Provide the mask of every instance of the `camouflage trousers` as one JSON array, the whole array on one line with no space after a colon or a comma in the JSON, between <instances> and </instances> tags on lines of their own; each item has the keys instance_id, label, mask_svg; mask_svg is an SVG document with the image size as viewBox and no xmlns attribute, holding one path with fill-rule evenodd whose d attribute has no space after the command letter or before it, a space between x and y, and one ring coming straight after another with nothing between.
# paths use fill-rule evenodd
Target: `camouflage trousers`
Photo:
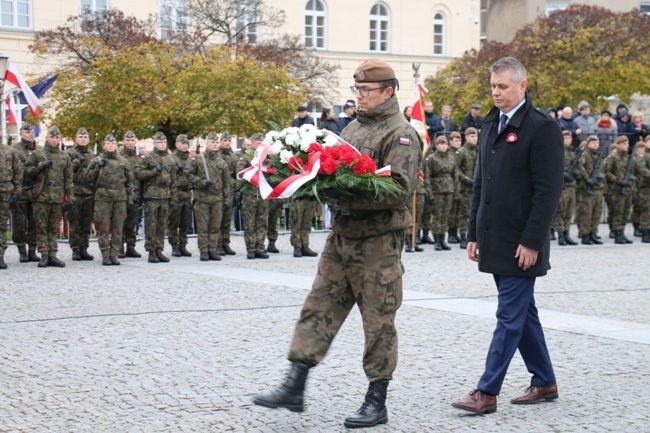
<instances>
[{"instance_id":1,"label":"camouflage trousers","mask_svg":"<svg viewBox=\"0 0 650 433\"><path fill-rule=\"evenodd\" d=\"M203 202L197 201L194 207L197 227L197 241L198 247L201 253L216 251L219 244L220 230L220 225L222 220L223 208L223 202L218 202L214 204L208 204Z\"/></svg>"},{"instance_id":2,"label":"camouflage trousers","mask_svg":"<svg viewBox=\"0 0 650 433\"><path fill-rule=\"evenodd\" d=\"M139 208L135 202L129 207L127 207L126 215L123 226L123 240L128 246L133 247L135 246L137 240L135 227L138 214Z\"/></svg>"},{"instance_id":3,"label":"camouflage trousers","mask_svg":"<svg viewBox=\"0 0 650 433\"><path fill-rule=\"evenodd\" d=\"M290 205L290 210L291 232L290 241L292 246L305 248L309 246L309 235L311 234L312 224L312 220L315 215L317 202L310 200L293 200Z\"/></svg>"},{"instance_id":4,"label":"camouflage trousers","mask_svg":"<svg viewBox=\"0 0 650 433\"><path fill-rule=\"evenodd\" d=\"M608 213L611 217L611 230L615 231L624 229L626 224L629 213L631 202L628 197L617 191L616 192L612 192L607 203L608 209Z\"/></svg>"},{"instance_id":5,"label":"camouflage trousers","mask_svg":"<svg viewBox=\"0 0 650 433\"><path fill-rule=\"evenodd\" d=\"M452 199L451 206L449 212L448 222L447 224L448 228L457 228L459 224L460 196L456 193L452 194Z\"/></svg>"},{"instance_id":6,"label":"camouflage trousers","mask_svg":"<svg viewBox=\"0 0 650 433\"><path fill-rule=\"evenodd\" d=\"M637 202L635 205L639 213L639 228L642 230L650 230L650 188L639 188Z\"/></svg>"},{"instance_id":7,"label":"camouflage trousers","mask_svg":"<svg viewBox=\"0 0 650 433\"><path fill-rule=\"evenodd\" d=\"M41 254L55 255L58 250L58 240L57 233L62 217L62 203L54 203L34 202L33 208L36 224L36 235L38 250Z\"/></svg>"},{"instance_id":8,"label":"camouflage trousers","mask_svg":"<svg viewBox=\"0 0 650 433\"><path fill-rule=\"evenodd\" d=\"M283 206L283 201L279 199L273 200L268 200L268 224L267 233L268 241L273 243L277 241L278 237L278 220L284 209Z\"/></svg>"},{"instance_id":9,"label":"camouflage trousers","mask_svg":"<svg viewBox=\"0 0 650 433\"><path fill-rule=\"evenodd\" d=\"M386 379L390 380L397 364L398 356L398 339L395 324L395 315L402 302L402 277L404 270L401 261L401 254L404 244L405 230L396 230L374 237L362 239L350 239L330 232L319 261L317 273L310 292L305 301L295 330L288 358L292 361L298 361L315 366L322 361L337 333L354 305L358 306L362 319L365 338L363 365L366 376L370 382Z\"/></svg>"},{"instance_id":10,"label":"camouflage trousers","mask_svg":"<svg viewBox=\"0 0 650 433\"><path fill-rule=\"evenodd\" d=\"M164 249L164 240L168 217L169 201L168 199L146 199L144 203L145 219L145 251L160 251Z\"/></svg>"},{"instance_id":11,"label":"camouflage trousers","mask_svg":"<svg viewBox=\"0 0 650 433\"><path fill-rule=\"evenodd\" d=\"M191 199L182 199L184 200L173 201L173 206L171 203L168 218L168 224L167 231L169 244L174 248L183 247L187 245L188 231L192 221L192 206Z\"/></svg>"},{"instance_id":12,"label":"camouflage trousers","mask_svg":"<svg viewBox=\"0 0 650 433\"><path fill-rule=\"evenodd\" d=\"M118 252L123 246L122 237L122 233L127 210L127 206L126 201L97 201L94 206L95 220L98 225L98 243L103 258L112 257L117 256Z\"/></svg>"},{"instance_id":13,"label":"camouflage trousers","mask_svg":"<svg viewBox=\"0 0 650 433\"><path fill-rule=\"evenodd\" d=\"M226 211L222 210L222 214L220 223L220 227L219 246L226 245L230 245L230 233L232 225L233 219L234 205L232 201Z\"/></svg>"},{"instance_id":14,"label":"camouflage trousers","mask_svg":"<svg viewBox=\"0 0 650 433\"><path fill-rule=\"evenodd\" d=\"M415 227L420 227L422 224L422 216L424 212L425 200L425 194L416 194L416 203L415 216L412 208L413 206L413 197L410 197L407 201L407 207L412 216L413 219L416 223ZM407 235L411 233L410 230L407 233Z\"/></svg>"},{"instance_id":15,"label":"camouflage trousers","mask_svg":"<svg viewBox=\"0 0 650 433\"><path fill-rule=\"evenodd\" d=\"M11 210L12 216L12 241L18 246L23 246L28 245L33 248L37 245L36 232L36 223L33 210L34 203L30 200L21 199Z\"/></svg>"},{"instance_id":16,"label":"camouflage trousers","mask_svg":"<svg viewBox=\"0 0 650 433\"><path fill-rule=\"evenodd\" d=\"M602 211L603 199L603 190L594 189L591 195L587 193L584 189L580 189L577 193L576 220L579 230L579 236L582 237L592 233L596 234L598 231L598 227Z\"/></svg>"},{"instance_id":17,"label":"camouflage trousers","mask_svg":"<svg viewBox=\"0 0 650 433\"><path fill-rule=\"evenodd\" d=\"M559 232L570 231L570 224L576 205L576 192L575 187L564 187L553 221L552 227Z\"/></svg>"},{"instance_id":18,"label":"camouflage trousers","mask_svg":"<svg viewBox=\"0 0 650 433\"><path fill-rule=\"evenodd\" d=\"M450 212L454 193L434 193L433 196L435 205L432 220L432 232L435 234L442 234L447 231Z\"/></svg>"},{"instance_id":19,"label":"camouflage trousers","mask_svg":"<svg viewBox=\"0 0 650 433\"><path fill-rule=\"evenodd\" d=\"M89 241L91 225L93 217L94 202L91 195L81 196L76 196L70 210L67 214L69 226L69 242L70 248L74 251L78 251L81 249L87 249L89 245Z\"/></svg>"},{"instance_id":20,"label":"camouflage trousers","mask_svg":"<svg viewBox=\"0 0 650 433\"><path fill-rule=\"evenodd\" d=\"M465 191L459 193L458 208L458 221L456 226L453 227L459 227L459 233L463 234L467 232L469 223L471 209L472 199L472 191Z\"/></svg>"},{"instance_id":21,"label":"camouflage trousers","mask_svg":"<svg viewBox=\"0 0 650 433\"><path fill-rule=\"evenodd\" d=\"M0 235L0 257L4 257L4 252L7 247L7 241L6 228L6 223L9 218L10 210L8 202L11 193L5 192L0 192L0 221L2 221L4 226L3 231Z\"/></svg>"},{"instance_id":22,"label":"camouflage trousers","mask_svg":"<svg viewBox=\"0 0 650 433\"><path fill-rule=\"evenodd\" d=\"M250 195L244 194L242 198L242 205L244 232L244 236L247 252L252 253L256 252L260 253L266 249L264 244L268 228L268 201L254 195Z\"/></svg>"},{"instance_id":23,"label":"camouflage trousers","mask_svg":"<svg viewBox=\"0 0 650 433\"><path fill-rule=\"evenodd\" d=\"M431 203L427 204L426 201L423 207L423 212L421 216L421 222L418 226L418 229L429 230L431 229L433 213L435 208L435 204Z\"/></svg>"}]
</instances>

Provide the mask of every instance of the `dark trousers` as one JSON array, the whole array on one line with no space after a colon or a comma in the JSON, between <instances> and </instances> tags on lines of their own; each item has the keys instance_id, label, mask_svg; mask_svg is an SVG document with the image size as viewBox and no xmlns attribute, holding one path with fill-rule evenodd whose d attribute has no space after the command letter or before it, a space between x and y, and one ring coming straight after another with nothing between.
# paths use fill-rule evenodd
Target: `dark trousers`
<instances>
[{"instance_id":1,"label":"dark trousers","mask_svg":"<svg viewBox=\"0 0 650 433\"><path fill-rule=\"evenodd\" d=\"M498 395L511 360L518 349L523 359L528 371L532 374L531 385L539 387L555 384L556 380L535 303L534 296L535 277L518 277L494 275L494 279L498 290L497 324L487 356L485 371L479 381L477 388L490 394Z\"/></svg>"}]
</instances>

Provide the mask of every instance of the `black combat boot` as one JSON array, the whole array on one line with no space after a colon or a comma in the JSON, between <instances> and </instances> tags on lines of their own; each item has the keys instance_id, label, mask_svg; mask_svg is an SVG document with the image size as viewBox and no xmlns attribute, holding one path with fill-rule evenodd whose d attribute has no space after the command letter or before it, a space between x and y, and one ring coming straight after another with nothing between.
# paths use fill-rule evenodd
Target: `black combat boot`
<instances>
[{"instance_id":1,"label":"black combat boot","mask_svg":"<svg viewBox=\"0 0 650 433\"><path fill-rule=\"evenodd\" d=\"M209 255L207 251L204 251L200 252L200 261L209 261Z\"/></svg>"},{"instance_id":2,"label":"black combat boot","mask_svg":"<svg viewBox=\"0 0 650 433\"><path fill-rule=\"evenodd\" d=\"M434 240L429 236L429 230L425 230L423 229L422 239L422 243L425 244L435 244Z\"/></svg>"},{"instance_id":3,"label":"black combat boot","mask_svg":"<svg viewBox=\"0 0 650 433\"><path fill-rule=\"evenodd\" d=\"M416 233L416 245L419 245L423 243L422 241L421 230L417 230Z\"/></svg>"},{"instance_id":4,"label":"black combat boot","mask_svg":"<svg viewBox=\"0 0 650 433\"><path fill-rule=\"evenodd\" d=\"M122 245L119 250L117 256L117 258L125 258L126 256L125 252L124 245Z\"/></svg>"},{"instance_id":5,"label":"black combat boot","mask_svg":"<svg viewBox=\"0 0 650 433\"><path fill-rule=\"evenodd\" d=\"M448 243L459 243L459 239L458 239L456 234L457 228L449 228L448 231Z\"/></svg>"},{"instance_id":6,"label":"black combat boot","mask_svg":"<svg viewBox=\"0 0 650 433\"><path fill-rule=\"evenodd\" d=\"M594 243L592 238L590 234L588 234L581 237L581 244L586 245L593 245Z\"/></svg>"},{"instance_id":7,"label":"black combat boot","mask_svg":"<svg viewBox=\"0 0 650 433\"><path fill-rule=\"evenodd\" d=\"M577 245L577 242L576 242L570 237L569 232L570 231L564 231L564 237L567 245Z\"/></svg>"},{"instance_id":8,"label":"black combat boot","mask_svg":"<svg viewBox=\"0 0 650 433\"><path fill-rule=\"evenodd\" d=\"M555 230L556 229L552 228L550 230L550 240L556 240Z\"/></svg>"},{"instance_id":9,"label":"black combat boot","mask_svg":"<svg viewBox=\"0 0 650 433\"><path fill-rule=\"evenodd\" d=\"M451 246L450 248L445 242L444 236L445 237L444 233L442 233L438 235L438 237L442 250L451 250Z\"/></svg>"},{"instance_id":10,"label":"black combat boot","mask_svg":"<svg viewBox=\"0 0 650 433\"><path fill-rule=\"evenodd\" d=\"M236 255L236 252L230 248L229 244L224 244L223 247L223 251L228 255Z\"/></svg>"},{"instance_id":11,"label":"black combat boot","mask_svg":"<svg viewBox=\"0 0 650 433\"><path fill-rule=\"evenodd\" d=\"M252 400L254 404L265 407L272 408L285 408L293 412L304 412L304 400L303 398L306 380L309 372L310 366L299 362L292 362L290 370L282 384L274 390L267 393L254 396Z\"/></svg>"},{"instance_id":12,"label":"black combat boot","mask_svg":"<svg viewBox=\"0 0 650 433\"><path fill-rule=\"evenodd\" d=\"M148 262L151 263L159 263L160 261L157 255L156 251L151 250L149 253Z\"/></svg>"},{"instance_id":13,"label":"black combat boot","mask_svg":"<svg viewBox=\"0 0 650 433\"><path fill-rule=\"evenodd\" d=\"M405 252L410 253L414 252L414 251L411 244L411 237L408 233L405 237Z\"/></svg>"},{"instance_id":14,"label":"black combat boot","mask_svg":"<svg viewBox=\"0 0 650 433\"><path fill-rule=\"evenodd\" d=\"M114 265L119 265L121 264L119 260L118 261L117 256L110 256L110 260L113 266Z\"/></svg>"},{"instance_id":15,"label":"black combat boot","mask_svg":"<svg viewBox=\"0 0 650 433\"><path fill-rule=\"evenodd\" d=\"M634 231L633 235L635 236L633 237L642 237L643 235L643 231L640 230L640 227L638 223L633 223Z\"/></svg>"},{"instance_id":16,"label":"black combat boot","mask_svg":"<svg viewBox=\"0 0 650 433\"><path fill-rule=\"evenodd\" d=\"M564 232L560 231L558 231L557 234L558 245L562 246L566 246L567 244Z\"/></svg>"},{"instance_id":17,"label":"black combat boot","mask_svg":"<svg viewBox=\"0 0 650 433\"><path fill-rule=\"evenodd\" d=\"M65 267L65 263L59 259L57 258L55 254L49 254L48 261L48 266L55 267L61 267L61 268Z\"/></svg>"},{"instance_id":18,"label":"black combat boot","mask_svg":"<svg viewBox=\"0 0 650 433\"><path fill-rule=\"evenodd\" d=\"M223 247L222 246L218 246L216 252L217 254L221 256L225 256L226 254Z\"/></svg>"},{"instance_id":19,"label":"black combat boot","mask_svg":"<svg viewBox=\"0 0 650 433\"><path fill-rule=\"evenodd\" d=\"M187 250L185 245L183 245L179 247L179 251L180 251L182 257L191 257L192 255L192 253Z\"/></svg>"},{"instance_id":20,"label":"black combat boot","mask_svg":"<svg viewBox=\"0 0 650 433\"><path fill-rule=\"evenodd\" d=\"M72 253L71 259L74 261L82 261L80 252L78 249L74 249Z\"/></svg>"},{"instance_id":21,"label":"black combat boot","mask_svg":"<svg viewBox=\"0 0 650 433\"><path fill-rule=\"evenodd\" d=\"M172 250L172 256L175 257L180 257L182 256L179 248L173 247Z\"/></svg>"},{"instance_id":22,"label":"black combat boot","mask_svg":"<svg viewBox=\"0 0 650 433\"><path fill-rule=\"evenodd\" d=\"M278 253L280 252L276 246L274 242L269 241L268 246L266 249L268 253Z\"/></svg>"},{"instance_id":23,"label":"black combat boot","mask_svg":"<svg viewBox=\"0 0 650 433\"><path fill-rule=\"evenodd\" d=\"M209 260L218 261L222 260L222 258L220 254L218 254L218 251L210 250L208 253Z\"/></svg>"},{"instance_id":24,"label":"black combat boot","mask_svg":"<svg viewBox=\"0 0 650 433\"><path fill-rule=\"evenodd\" d=\"M425 250L422 247L416 244L414 247L414 251L417 252L422 252Z\"/></svg>"},{"instance_id":25,"label":"black combat boot","mask_svg":"<svg viewBox=\"0 0 650 433\"><path fill-rule=\"evenodd\" d=\"M254 251L251 251L247 252L247 259L255 259L255 253Z\"/></svg>"},{"instance_id":26,"label":"black combat boot","mask_svg":"<svg viewBox=\"0 0 650 433\"><path fill-rule=\"evenodd\" d=\"M302 257L302 249L299 247L294 247L293 256L297 258Z\"/></svg>"},{"instance_id":27,"label":"black combat boot","mask_svg":"<svg viewBox=\"0 0 650 433\"><path fill-rule=\"evenodd\" d=\"M48 266L48 264L49 258L47 253L42 253L41 256L40 260L37 266L41 268L44 268Z\"/></svg>"},{"instance_id":28,"label":"black combat boot","mask_svg":"<svg viewBox=\"0 0 650 433\"><path fill-rule=\"evenodd\" d=\"M26 250L26 248L23 244L22 246L18 246L19 257L19 261L20 263L24 263L29 262L29 259Z\"/></svg>"},{"instance_id":29,"label":"black combat boot","mask_svg":"<svg viewBox=\"0 0 650 433\"><path fill-rule=\"evenodd\" d=\"M112 262L110 258L111 257L103 257L102 260L102 265L105 266L112 266Z\"/></svg>"},{"instance_id":30,"label":"black combat boot","mask_svg":"<svg viewBox=\"0 0 650 433\"><path fill-rule=\"evenodd\" d=\"M381 380L376 382L370 383L365 398L364 402L359 410L352 415L346 418L343 425L348 428L360 428L371 427L380 424L386 424L388 421L388 416L387 409L385 404L387 392L388 380Z\"/></svg>"},{"instance_id":31,"label":"black combat boot","mask_svg":"<svg viewBox=\"0 0 650 433\"><path fill-rule=\"evenodd\" d=\"M255 258L262 259L268 259L269 257L269 255L263 250L255 252Z\"/></svg>"},{"instance_id":32,"label":"black combat boot","mask_svg":"<svg viewBox=\"0 0 650 433\"><path fill-rule=\"evenodd\" d=\"M623 235L623 231L621 230L616 230L618 231L614 231L615 239L615 244L627 244L627 243Z\"/></svg>"},{"instance_id":33,"label":"black combat boot","mask_svg":"<svg viewBox=\"0 0 650 433\"><path fill-rule=\"evenodd\" d=\"M625 243L629 244L633 243L633 240L630 239L625 236L624 230L619 230L620 233L622 237L625 242Z\"/></svg>"},{"instance_id":34,"label":"black combat boot","mask_svg":"<svg viewBox=\"0 0 650 433\"><path fill-rule=\"evenodd\" d=\"M466 249L467 247L467 242L466 233L461 233L461 237L460 248L462 249Z\"/></svg>"},{"instance_id":35,"label":"black combat boot","mask_svg":"<svg viewBox=\"0 0 650 433\"><path fill-rule=\"evenodd\" d=\"M129 258L141 258L141 254L140 253L136 251L134 246L127 246L127 250L126 251L125 256Z\"/></svg>"},{"instance_id":36,"label":"black combat boot","mask_svg":"<svg viewBox=\"0 0 650 433\"><path fill-rule=\"evenodd\" d=\"M439 235L434 235L435 242L434 243L434 250L437 251L441 251L442 249L441 243L439 237Z\"/></svg>"},{"instance_id":37,"label":"black combat boot","mask_svg":"<svg viewBox=\"0 0 650 433\"><path fill-rule=\"evenodd\" d=\"M642 243L650 243L650 230L644 230L643 233L642 239Z\"/></svg>"},{"instance_id":38,"label":"black combat boot","mask_svg":"<svg viewBox=\"0 0 650 433\"><path fill-rule=\"evenodd\" d=\"M28 256L29 262L39 262L42 260L42 256L40 259L36 253L36 247L31 245L30 244L28 251Z\"/></svg>"},{"instance_id":39,"label":"black combat boot","mask_svg":"<svg viewBox=\"0 0 650 433\"><path fill-rule=\"evenodd\" d=\"M303 246L301 249L302 256L309 257L314 257L318 256L318 253L312 250L307 246Z\"/></svg>"},{"instance_id":40,"label":"black combat boot","mask_svg":"<svg viewBox=\"0 0 650 433\"><path fill-rule=\"evenodd\" d=\"M90 255L87 251L87 248L81 248L80 251L81 260L87 261L91 261L94 260L94 256Z\"/></svg>"},{"instance_id":41,"label":"black combat boot","mask_svg":"<svg viewBox=\"0 0 650 433\"><path fill-rule=\"evenodd\" d=\"M590 233L591 241L592 239L593 244L598 245L602 245L603 243L598 236L594 233Z\"/></svg>"},{"instance_id":42,"label":"black combat boot","mask_svg":"<svg viewBox=\"0 0 650 433\"><path fill-rule=\"evenodd\" d=\"M4 260L4 256L0 256L0 270L2 270L7 269L7 266Z\"/></svg>"},{"instance_id":43,"label":"black combat boot","mask_svg":"<svg viewBox=\"0 0 650 433\"><path fill-rule=\"evenodd\" d=\"M158 250L157 249L156 254L158 258L161 263L166 263L170 261L170 259L166 256L163 254L162 250Z\"/></svg>"}]
</instances>

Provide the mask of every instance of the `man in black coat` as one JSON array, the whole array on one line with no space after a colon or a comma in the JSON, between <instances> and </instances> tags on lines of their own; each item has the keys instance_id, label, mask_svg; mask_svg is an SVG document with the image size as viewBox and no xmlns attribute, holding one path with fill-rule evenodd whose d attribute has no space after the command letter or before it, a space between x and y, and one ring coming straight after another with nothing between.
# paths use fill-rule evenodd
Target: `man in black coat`
<instances>
[{"instance_id":1,"label":"man in black coat","mask_svg":"<svg viewBox=\"0 0 650 433\"><path fill-rule=\"evenodd\" d=\"M507 57L499 60L490 68L492 95L495 107L486 116L479 137L479 153L474 181L472 209L467 237L468 241L467 253L470 260L477 262L481 272L492 273L498 290L497 324L486 360L486 368L475 390L467 396L452 403L454 407L482 414L496 411L497 399L510 361L518 348L528 370L532 374L531 385L524 394L511 400L512 404L529 404L558 398L556 381L534 300L534 286L536 277L545 275L549 268L549 230L562 192L564 155L562 134L556 122L544 112L534 107L531 96L527 92L526 70L518 60Z\"/></svg>"}]
</instances>

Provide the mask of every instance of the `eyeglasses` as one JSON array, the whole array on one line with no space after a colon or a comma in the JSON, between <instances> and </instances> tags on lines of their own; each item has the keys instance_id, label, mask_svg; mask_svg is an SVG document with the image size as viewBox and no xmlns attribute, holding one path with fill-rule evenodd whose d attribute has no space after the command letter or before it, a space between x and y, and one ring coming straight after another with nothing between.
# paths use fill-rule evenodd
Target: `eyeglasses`
<instances>
[{"instance_id":1,"label":"eyeglasses","mask_svg":"<svg viewBox=\"0 0 650 433\"><path fill-rule=\"evenodd\" d=\"M363 97L367 97L371 91L378 90L386 88L386 86L383 86L375 88L358 87L355 85L349 87L353 95L357 96L357 92Z\"/></svg>"}]
</instances>

